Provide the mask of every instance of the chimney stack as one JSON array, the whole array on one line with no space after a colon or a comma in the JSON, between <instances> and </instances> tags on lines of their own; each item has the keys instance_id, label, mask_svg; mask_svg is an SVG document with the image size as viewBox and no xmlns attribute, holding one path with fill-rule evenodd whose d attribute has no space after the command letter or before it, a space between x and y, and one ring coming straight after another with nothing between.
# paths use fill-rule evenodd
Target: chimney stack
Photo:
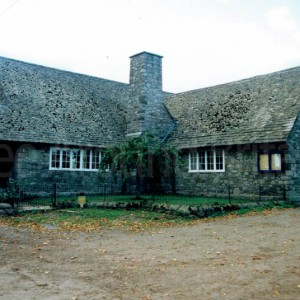
<instances>
[{"instance_id":1,"label":"chimney stack","mask_svg":"<svg viewBox=\"0 0 300 300\"><path fill-rule=\"evenodd\" d=\"M163 103L162 80L162 56L161 56L147 52L141 52L141 53L131 56L130 71L130 89L128 102L127 137L136 137L147 131L157 135L158 120L163 107L164 110Z\"/></svg>"}]
</instances>

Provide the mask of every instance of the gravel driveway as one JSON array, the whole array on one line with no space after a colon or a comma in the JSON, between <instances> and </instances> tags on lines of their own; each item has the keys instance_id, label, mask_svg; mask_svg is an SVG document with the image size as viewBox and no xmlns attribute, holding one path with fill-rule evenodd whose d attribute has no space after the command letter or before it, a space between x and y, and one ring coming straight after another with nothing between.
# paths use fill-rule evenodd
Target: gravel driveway
<instances>
[{"instance_id":1,"label":"gravel driveway","mask_svg":"<svg viewBox=\"0 0 300 300\"><path fill-rule=\"evenodd\" d=\"M36 231L28 228L0 227L0 299L8 300L61 299L195 299L300 299L300 209L286 209L239 217L219 218L213 221L201 222L193 226L165 228L153 231L135 233L109 230L87 233L51 230L43 231Z\"/></svg>"}]
</instances>

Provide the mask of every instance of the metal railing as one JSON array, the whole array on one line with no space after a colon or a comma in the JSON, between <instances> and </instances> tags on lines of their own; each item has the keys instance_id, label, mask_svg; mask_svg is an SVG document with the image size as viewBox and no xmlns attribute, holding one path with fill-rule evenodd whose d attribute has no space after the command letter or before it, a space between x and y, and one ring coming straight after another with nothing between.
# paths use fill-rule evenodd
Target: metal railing
<instances>
[{"instance_id":1,"label":"metal railing","mask_svg":"<svg viewBox=\"0 0 300 300\"><path fill-rule=\"evenodd\" d=\"M66 206L71 204L76 205L79 195L85 195L87 203L106 202L143 202L162 203L182 205L214 205L233 204L253 202L287 201L287 189L285 185L278 185L268 188L260 186L248 194L236 193L233 186L226 186L219 188L217 193L209 193L205 192L194 195L191 187L191 192L186 194L162 193L161 189L154 186L150 186L146 189L141 190L135 188L127 189L126 193L117 192L113 192L113 187L107 184L103 184L98 186L94 186L92 190L87 192L64 184L55 183L51 184L38 186L22 185L15 183L9 186L5 189L0 189L0 202L6 202L11 204L16 207L25 206L49 206L54 208Z\"/></svg>"}]
</instances>

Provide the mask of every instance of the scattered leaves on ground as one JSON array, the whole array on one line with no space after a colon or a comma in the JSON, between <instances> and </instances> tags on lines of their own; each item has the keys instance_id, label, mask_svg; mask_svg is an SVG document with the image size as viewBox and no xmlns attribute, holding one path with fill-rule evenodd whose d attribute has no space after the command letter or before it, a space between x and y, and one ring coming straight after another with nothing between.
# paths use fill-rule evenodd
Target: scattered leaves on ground
<instances>
[{"instance_id":1,"label":"scattered leaves on ground","mask_svg":"<svg viewBox=\"0 0 300 300\"><path fill-rule=\"evenodd\" d=\"M71 211L67 210L56 210L44 212L38 212L24 213L16 216L0 218L0 225L3 226L29 227L35 230L41 231L56 230L79 231L89 232L107 229L116 229L136 232L176 226L192 226L204 222L213 222L220 219L226 221L243 216L266 215L278 213L278 209L265 210L261 212L251 212L241 215L235 213L231 213L223 216L198 219L186 218L174 215L164 213L141 211L101 211L94 209L80 210L80 209Z\"/></svg>"}]
</instances>

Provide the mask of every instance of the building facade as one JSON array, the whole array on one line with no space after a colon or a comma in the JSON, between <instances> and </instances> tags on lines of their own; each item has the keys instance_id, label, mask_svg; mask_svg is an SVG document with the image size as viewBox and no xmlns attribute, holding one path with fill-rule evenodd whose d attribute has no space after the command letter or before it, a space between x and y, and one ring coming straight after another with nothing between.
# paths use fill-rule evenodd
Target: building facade
<instances>
[{"instance_id":1,"label":"building facade","mask_svg":"<svg viewBox=\"0 0 300 300\"><path fill-rule=\"evenodd\" d=\"M147 132L159 137L161 141L181 150L183 162L177 164L176 170L175 187L177 193L222 197L230 191L235 197L252 198L258 194L285 193L286 197L294 201L300 201L300 117L300 67L208 88L173 94L162 91L162 57L148 52L142 52L131 57L129 84L53 69L0 57L0 141L1 171L0 186L5 187L10 177L20 182L37 188L47 184L62 183L75 192L95 192L104 183L99 180L98 170L102 149L110 145L120 144L129 138L138 137ZM121 183L117 178L110 186L112 191L119 192Z\"/></svg>"}]
</instances>

